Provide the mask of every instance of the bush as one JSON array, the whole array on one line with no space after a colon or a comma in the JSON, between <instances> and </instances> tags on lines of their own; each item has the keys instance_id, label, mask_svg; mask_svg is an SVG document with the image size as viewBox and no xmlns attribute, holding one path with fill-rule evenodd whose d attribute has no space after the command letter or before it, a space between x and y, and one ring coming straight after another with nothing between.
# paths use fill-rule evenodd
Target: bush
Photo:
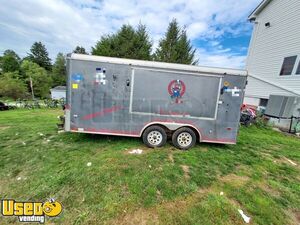
<instances>
[{"instance_id":1,"label":"bush","mask_svg":"<svg viewBox=\"0 0 300 225\"><path fill-rule=\"evenodd\" d=\"M23 81L17 78L14 77L18 76L16 74L16 72L10 72L3 74L3 75L0 80L0 97L9 98L11 98L15 100L19 98L24 98L27 96L28 96L26 85Z\"/></svg>"},{"instance_id":2,"label":"bush","mask_svg":"<svg viewBox=\"0 0 300 225\"><path fill-rule=\"evenodd\" d=\"M260 128L270 129L271 127L271 126L268 122L268 118L267 118L263 116L258 116L255 120L255 125Z\"/></svg>"}]
</instances>

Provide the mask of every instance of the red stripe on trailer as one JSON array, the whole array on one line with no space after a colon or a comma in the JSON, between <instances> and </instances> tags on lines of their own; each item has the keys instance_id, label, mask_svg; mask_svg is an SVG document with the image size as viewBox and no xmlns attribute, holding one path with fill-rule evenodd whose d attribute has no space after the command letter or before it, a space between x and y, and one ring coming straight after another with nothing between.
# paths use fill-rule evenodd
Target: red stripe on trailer
<instances>
[{"instance_id":1,"label":"red stripe on trailer","mask_svg":"<svg viewBox=\"0 0 300 225\"><path fill-rule=\"evenodd\" d=\"M188 120L174 119L156 119L148 123L159 122L172 123L176 123L189 124L195 126L193 122L192 124L192 121Z\"/></svg>"},{"instance_id":2,"label":"red stripe on trailer","mask_svg":"<svg viewBox=\"0 0 300 225\"><path fill-rule=\"evenodd\" d=\"M210 143L223 144L232 144L233 145L237 143L235 142L229 142L225 141L213 140L204 140L200 142L206 143Z\"/></svg>"},{"instance_id":3,"label":"red stripe on trailer","mask_svg":"<svg viewBox=\"0 0 300 225\"><path fill-rule=\"evenodd\" d=\"M112 113L117 111L123 109L123 106L114 106L112 107L103 109L103 110L98 112L86 115L82 117L82 120L87 120L100 116L104 116L106 114Z\"/></svg>"},{"instance_id":4,"label":"red stripe on trailer","mask_svg":"<svg viewBox=\"0 0 300 225\"><path fill-rule=\"evenodd\" d=\"M103 129L85 128L78 128L73 126L71 129L71 131L75 132L86 133L100 134L109 135L120 135L136 137L140 137L139 134L139 132L135 131L128 131L117 130Z\"/></svg>"},{"instance_id":5,"label":"red stripe on trailer","mask_svg":"<svg viewBox=\"0 0 300 225\"><path fill-rule=\"evenodd\" d=\"M118 130L102 129L86 128L86 129L84 128L85 131L96 132L108 133L121 134L129 134L136 135L140 132L134 131L126 131Z\"/></svg>"},{"instance_id":6,"label":"red stripe on trailer","mask_svg":"<svg viewBox=\"0 0 300 225\"><path fill-rule=\"evenodd\" d=\"M206 138L203 140L200 141L203 142L216 143L227 144L236 144L236 141L231 139L212 139Z\"/></svg>"}]
</instances>

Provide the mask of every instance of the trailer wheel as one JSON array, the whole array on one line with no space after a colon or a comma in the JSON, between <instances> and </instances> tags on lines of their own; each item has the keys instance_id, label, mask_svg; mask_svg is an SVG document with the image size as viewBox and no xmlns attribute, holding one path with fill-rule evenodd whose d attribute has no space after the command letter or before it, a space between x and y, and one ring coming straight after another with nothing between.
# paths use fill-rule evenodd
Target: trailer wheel
<instances>
[{"instance_id":1,"label":"trailer wheel","mask_svg":"<svg viewBox=\"0 0 300 225\"><path fill-rule=\"evenodd\" d=\"M163 146L166 142L167 140L167 136L166 132L162 127L158 126L151 126L147 128L146 129L143 133L142 138L145 145L152 148L159 147Z\"/></svg>"},{"instance_id":2,"label":"trailer wheel","mask_svg":"<svg viewBox=\"0 0 300 225\"><path fill-rule=\"evenodd\" d=\"M181 128L180 128L173 133L172 138L172 142L174 146L182 150L186 150L194 146L196 142L196 136L193 130L189 128L185 127Z\"/></svg>"}]
</instances>

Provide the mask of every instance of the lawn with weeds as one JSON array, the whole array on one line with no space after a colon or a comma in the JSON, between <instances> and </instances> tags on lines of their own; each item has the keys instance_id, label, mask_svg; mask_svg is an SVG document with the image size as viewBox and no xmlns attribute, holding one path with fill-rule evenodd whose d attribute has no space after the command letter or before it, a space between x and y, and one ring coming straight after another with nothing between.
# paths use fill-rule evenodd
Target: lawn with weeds
<instances>
[{"instance_id":1,"label":"lawn with weeds","mask_svg":"<svg viewBox=\"0 0 300 225\"><path fill-rule=\"evenodd\" d=\"M169 143L161 149L150 149L144 146L140 139L110 136L73 133L58 133L56 128L57 116L64 112L57 110L41 109L37 110L14 110L0 113L0 197L24 201L44 201L52 197L63 203L63 211L58 218L46 218L46 224L206 224L245 224L237 209L241 209L250 219L250 224L300 224L300 139L282 134L267 128L258 128L254 126L240 129L237 145L198 144L188 151L181 151L175 148ZM0 217L1 224L16 224L17 218ZM143 154L128 154L131 149L143 149Z\"/></svg>"}]
</instances>

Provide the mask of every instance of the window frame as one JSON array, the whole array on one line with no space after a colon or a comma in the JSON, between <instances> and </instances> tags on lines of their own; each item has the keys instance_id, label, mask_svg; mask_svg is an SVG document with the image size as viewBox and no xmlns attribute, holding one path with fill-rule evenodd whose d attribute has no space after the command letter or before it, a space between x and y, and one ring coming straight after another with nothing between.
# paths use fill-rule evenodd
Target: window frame
<instances>
[{"instance_id":1,"label":"window frame","mask_svg":"<svg viewBox=\"0 0 300 225\"><path fill-rule=\"evenodd\" d=\"M295 75L297 76L300 75L300 62L299 60L298 65L296 69Z\"/></svg>"},{"instance_id":2,"label":"window frame","mask_svg":"<svg viewBox=\"0 0 300 225\"><path fill-rule=\"evenodd\" d=\"M292 56L284 57L281 67L279 74L280 77L290 76L293 75L294 68L297 61L298 55L294 55ZM286 67L286 64L290 62L285 62L288 60L293 60L291 66L290 70L288 72L290 73L287 73L283 69L287 70ZM288 67L289 65L289 64L287 65ZM286 73L282 73L284 72Z\"/></svg>"}]
</instances>

